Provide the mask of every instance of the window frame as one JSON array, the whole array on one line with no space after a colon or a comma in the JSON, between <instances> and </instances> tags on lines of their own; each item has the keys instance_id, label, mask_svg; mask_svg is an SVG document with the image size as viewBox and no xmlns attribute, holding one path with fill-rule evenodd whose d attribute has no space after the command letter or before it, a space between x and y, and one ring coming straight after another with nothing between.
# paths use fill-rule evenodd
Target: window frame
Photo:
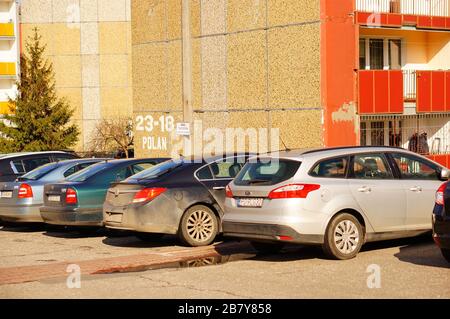
<instances>
[{"instance_id":1,"label":"window frame","mask_svg":"<svg viewBox=\"0 0 450 319\"><path fill-rule=\"evenodd\" d=\"M389 158L386 152L367 152L362 153L352 154L350 159L348 173L349 171L348 178L350 180L370 181L373 180L380 181L397 180L399 179L394 169L393 168ZM381 155L384 164L391 174L392 178L369 178L365 179L361 178L356 178L355 175L354 168L354 164L355 156L366 156L368 155Z\"/></svg>"},{"instance_id":2,"label":"window frame","mask_svg":"<svg viewBox=\"0 0 450 319\"><path fill-rule=\"evenodd\" d=\"M407 181L442 181L440 177L442 170L440 166L425 158L420 157L415 154L411 154L402 152L398 152L392 151L394 152L390 152L386 153L386 155L389 159L397 174L398 178L399 179ZM402 176L402 172L396 161L395 162L394 154L398 154L411 157L416 158L418 162L423 162L423 163L428 165L429 166L436 166L437 168L436 172L437 174L437 178L436 180L428 179L411 179L405 178Z\"/></svg>"},{"instance_id":3,"label":"window frame","mask_svg":"<svg viewBox=\"0 0 450 319\"><path fill-rule=\"evenodd\" d=\"M248 160L249 156L245 155L237 155L235 156L231 156L223 158L221 158L210 163L207 163L203 165L199 168L195 170L193 174L195 179L196 179L200 182L217 181L224 181L228 180L231 181L235 178L215 178L214 172L212 170L210 166L214 163L227 161L228 159L232 158L236 159L236 163L238 158L242 158L242 156L245 160L241 168L242 169L245 164ZM211 179L202 179L198 178L197 173L207 166L213 178Z\"/></svg>"},{"instance_id":4,"label":"window frame","mask_svg":"<svg viewBox=\"0 0 450 319\"><path fill-rule=\"evenodd\" d=\"M345 155L334 156L323 158L317 161L312 165L310 170L308 171L308 175L313 178L329 179L334 180L344 179L348 179L349 174L349 170L351 157L353 155L347 154ZM335 159L339 159L341 158L346 158L347 160L347 168L346 166L344 177L332 177L318 176L312 175L313 172L315 168L323 162Z\"/></svg>"},{"instance_id":5,"label":"window frame","mask_svg":"<svg viewBox=\"0 0 450 319\"><path fill-rule=\"evenodd\" d=\"M361 35L358 40L364 40L365 50L365 68L361 69L358 64L359 70L376 70L371 68L370 47L370 40L376 39L383 40L383 68L379 70L402 70L405 66L407 60L406 51L406 41L404 37L389 36L383 35ZM389 41L392 40L400 40L401 45L400 46L400 69L392 69L390 63L390 57L389 52L390 54ZM358 61L359 59L359 50L358 52Z\"/></svg>"}]
</instances>

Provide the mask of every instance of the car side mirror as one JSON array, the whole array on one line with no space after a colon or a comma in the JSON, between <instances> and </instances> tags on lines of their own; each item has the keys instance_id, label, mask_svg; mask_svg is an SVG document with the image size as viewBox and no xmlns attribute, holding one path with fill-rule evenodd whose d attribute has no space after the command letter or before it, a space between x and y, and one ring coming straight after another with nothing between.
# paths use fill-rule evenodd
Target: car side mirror
<instances>
[{"instance_id":1,"label":"car side mirror","mask_svg":"<svg viewBox=\"0 0 450 319\"><path fill-rule=\"evenodd\" d=\"M442 169L441 174L441 179L444 180L449 180L450 178L450 170L448 169Z\"/></svg>"}]
</instances>

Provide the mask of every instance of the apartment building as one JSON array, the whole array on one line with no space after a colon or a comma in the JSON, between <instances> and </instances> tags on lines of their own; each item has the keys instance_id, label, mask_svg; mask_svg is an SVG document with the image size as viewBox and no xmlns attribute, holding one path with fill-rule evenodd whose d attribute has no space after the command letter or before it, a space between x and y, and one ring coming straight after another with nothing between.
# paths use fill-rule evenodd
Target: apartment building
<instances>
[{"instance_id":1,"label":"apartment building","mask_svg":"<svg viewBox=\"0 0 450 319\"><path fill-rule=\"evenodd\" d=\"M81 131L76 151L88 151L92 133L97 123L103 119L122 118L132 117L131 66L131 35L130 0L21 0L20 11L20 18L22 34L22 46L26 42L36 26L46 47L45 55L53 64L58 96L67 98L70 104L75 110L73 120L79 127Z\"/></svg>"},{"instance_id":2,"label":"apartment building","mask_svg":"<svg viewBox=\"0 0 450 319\"><path fill-rule=\"evenodd\" d=\"M17 89L16 82L19 73L19 66L20 34L18 24L18 5L16 1L12 0L1 0L0 3L0 116L11 113L9 98L15 98Z\"/></svg>"},{"instance_id":3,"label":"apartment building","mask_svg":"<svg viewBox=\"0 0 450 319\"><path fill-rule=\"evenodd\" d=\"M165 117L172 117L171 121L192 123L196 120L202 120L203 129L214 127L223 130L230 127L279 128L282 141L291 148L350 145L388 145L405 147L427 155L448 166L450 150L450 19L449 0L179 0L168 1L134 0L132 5L133 87L133 112L137 120L136 139L136 153L141 156L151 154L170 153L171 145L157 140L168 136L167 130L162 129Z\"/></svg>"}]
</instances>

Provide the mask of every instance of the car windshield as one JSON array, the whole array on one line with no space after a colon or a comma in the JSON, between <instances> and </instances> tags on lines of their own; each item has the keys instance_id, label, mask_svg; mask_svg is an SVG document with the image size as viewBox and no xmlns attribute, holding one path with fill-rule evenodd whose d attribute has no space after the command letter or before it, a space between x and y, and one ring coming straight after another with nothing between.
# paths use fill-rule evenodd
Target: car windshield
<instances>
[{"instance_id":1,"label":"car windshield","mask_svg":"<svg viewBox=\"0 0 450 319\"><path fill-rule=\"evenodd\" d=\"M171 171L184 164L182 162L178 161L169 160L154 166L150 168L132 176L127 179L126 181L131 180L143 180L156 178L165 174Z\"/></svg>"},{"instance_id":2,"label":"car windshield","mask_svg":"<svg viewBox=\"0 0 450 319\"><path fill-rule=\"evenodd\" d=\"M256 161L248 162L236 177L234 183L237 185L260 185L258 186L274 185L292 178L298 170L302 162L283 159L279 159L263 160L259 159Z\"/></svg>"},{"instance_id":3,"label":"car windshield","mask_svg":"<svg viewBox=\"0 0 450 319\"><path fill-rule=\"evenodd\" d=\"M76 182L83 182L111 166L110 163L106 162L102 162L90 166L66 178L67 181Z\"/></svg>"},{"instance_id":4,"label":"car windshield","mask_svg":"<svg viewBox=\"0 0 450 319\"><path fill-rule=\"evenodd\" d=\"M58 163L50 163L39 167L18 178L19 182L21 179L22 181L29 180L37 180L43 177L53 171L58 167Z\"/></svg>"}]
</instances>

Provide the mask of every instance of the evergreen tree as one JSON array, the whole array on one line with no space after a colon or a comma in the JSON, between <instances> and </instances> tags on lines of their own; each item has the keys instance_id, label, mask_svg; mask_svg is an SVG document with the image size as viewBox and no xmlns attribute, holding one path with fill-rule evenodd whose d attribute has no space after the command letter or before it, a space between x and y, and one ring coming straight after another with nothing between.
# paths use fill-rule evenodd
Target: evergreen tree
<instances>
[{"instance_id":1,"label":"evergreen tree","mask_svg":"<svg viewBox=\"0 0 450 319\"><path fill-rule=\"evenodd\" d=\"M33 36L28 39L26 46L26 54L22 56L20 65L21 73L20 78L17 83L18 93L16 99L10 99L11 110L13 114L4 116L6 123L0 122L0 153L28 151L40 151L61 150L70 148L77 142L79 131L77 126L69 123L74 112L64 98L58 98L56 94L53 67L51 63L43 57L46 46L41 44L41 37L38 33L38 29L35 27Z\"/></svg>"}]
</instances>

